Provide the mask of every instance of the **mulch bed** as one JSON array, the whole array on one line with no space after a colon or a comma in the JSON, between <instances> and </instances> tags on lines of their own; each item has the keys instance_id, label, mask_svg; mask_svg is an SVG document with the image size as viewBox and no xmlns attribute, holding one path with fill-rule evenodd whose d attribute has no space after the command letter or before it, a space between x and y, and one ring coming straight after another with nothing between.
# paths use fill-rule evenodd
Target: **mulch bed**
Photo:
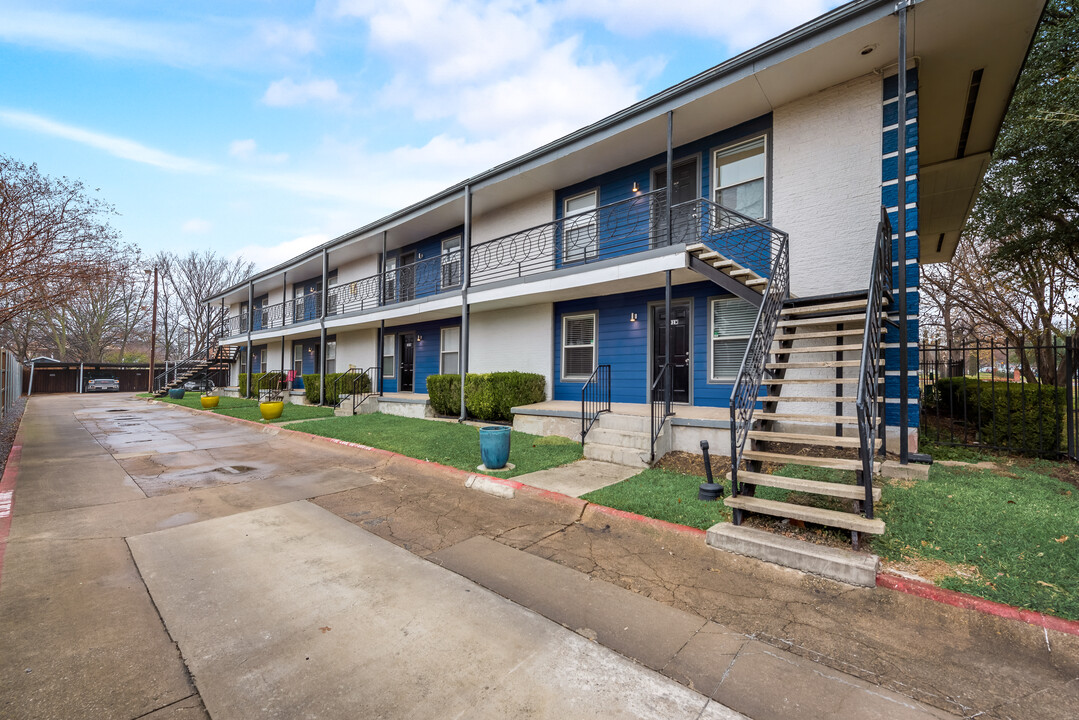
<instances>
[{"instance_id":1,"label":"mulch bed","mask_svg":"<svg viewBox=\"0 0 1079 720\"><path fill-rule=\"evenodd\" d=\"M20 397L0 422L0 475L2 475L19 426L26 402L26 397Z\"/></svg>"}]
</instances>

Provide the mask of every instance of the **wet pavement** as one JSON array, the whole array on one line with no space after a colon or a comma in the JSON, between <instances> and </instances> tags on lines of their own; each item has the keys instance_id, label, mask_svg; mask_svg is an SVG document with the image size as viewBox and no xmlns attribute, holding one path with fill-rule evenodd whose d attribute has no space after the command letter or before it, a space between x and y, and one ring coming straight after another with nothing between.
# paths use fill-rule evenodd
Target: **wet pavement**
<instances>
[{"instance_id":1,"label":"wet pavement","mask_svg":"<svg viewBox=\"0 0 1079 720\"><path fill-rule=\"evenodd\" d=\"M1079 699L1079 638L882 589L855 588L710 549L701 534L641 523L571 497L526 488L507 500L464 488L465 474L438 466L125 396L44 396L31 399L20 432L14 519L0 578L0 718L108 718L299 717L303 711L331 717L735 717L727 707L756 719L795 717L890 717L1071 718Z\"/></svg>"}]
</instances>

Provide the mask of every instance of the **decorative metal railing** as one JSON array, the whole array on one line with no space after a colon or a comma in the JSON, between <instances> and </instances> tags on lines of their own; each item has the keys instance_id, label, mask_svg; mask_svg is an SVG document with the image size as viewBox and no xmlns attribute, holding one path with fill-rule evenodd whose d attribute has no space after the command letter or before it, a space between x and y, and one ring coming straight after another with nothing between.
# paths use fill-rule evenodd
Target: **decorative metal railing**
<instances>
[{"instance_id":1,"label":"decorative metal railing","mask_svg":"<svg viewBox=\"0 0 1079 720\"><path fill-rule=\"evenodd\" d=\"M597 420L600 414L611 410L611 369L609 365L598 365L582 389L582 420L581 443L583 447L587 434Z\"/></svg>"},{"instance_id":2,"label":"decorative metal railing","mask_svg":"<svg viewBox=\"0 0 1079 720\"><path fill-rule=\"evenodd\" d=\"M659 235L661 199L665 191L660 190L641 194L634 197L523 230L472 246L470 254L470 278L472 287L580 265L645 251L666 243L665 235Z\"/></svg>"},{"instance_id":3,"label":"decorative metal railing","mask_svg":"<svg viewBox=\"0 0 1079 720\"><path fill-rule=\"evenodd\" d=\"M677 241L689 243L700 242L716 252L763 277L770 277L776 266L775 260L787 246L787 234L766 224L706 199L701 199L674 206L673 234ZM687 212L686 207L693 207L694 213Z\"/></svg>"},{"instance_id":4,"label":"decorative metal railing","mask_svg":"<svg viewBox=\"0 0 1079 720\"><path fill-rule=\"evenodd\" d=\"M865 488L864 512L867 518L873 518L873 469L876 442L878 435L882 441L881 454L885 452L883 422L884 418L883 397L880 391L880 370L882 323L884 299L891 297L892 283L892 227L886 211L882 206L880 220L878 224L869 286L856 398L856 408L862 468L859 481ZM900 327L906 324L901 318Z\"/></svg>"},{"instance_id":5,"label":"decorative metal railing","mask_svg":"<svg viewBox=\"0 0 1079 720\"><path fill-rule=\"evenodd\" d=\"M738 472L746 440L753 421L752 416L758 402L760 389L783 306L789 295L789 242L786 234L757 223L756 234L767 232L767 240L762 242L760 247L775 248L767 275L768 280L763 293L763 299L730 397L730 427L732 470L732 498L739 494ZM763 262L764 254L755 256L757 262ZM748 226L744 234L753 235ZM750 241L750 247L756 246Z\"/></svg>"},{"instance_id":6,"label":"decorative metal railing","mask_svg":"<svg viewBox=\"0 0 1079 720\"><path fill-rule=\"evenodd\" d=\"M350 402L353 415L366 399L377 392L377 386L375 382L378 366L363 369L357 368L351 368L337 377L334 382L333 394L336 398L335 407L340 407L346 400Z\"/></svg>"},{"instance_id":7,"label":"decorative metal railing","mask_svg":"<svg viewBox=\"0 0 1079 720\"><path fill-rule=\"evenodd\" d=\"M665 421L671 414L667 400L668 390L673 379L672 368L669 363L664 363L651 386L651 425L650 463L655 461L655 449L656 443Z\"/></svg>"},{"instance_id":8,"label":"decorative metal railing","mask_svg":"<svg viewBox=\"0 0 1079 720\"><path fill-rule=\"evenodd\" d=\"M153 382L153 392L159 395L164 395L168 389L178 387L187 381L203 375L214 386L227 385L229 380L229 365L235 358L237 348L216 345L216 338L211 338L210 342L215 343L212 347L197 353L183 360L169 366L167 370L155 375Z\"/></svg>"}]
</instances>

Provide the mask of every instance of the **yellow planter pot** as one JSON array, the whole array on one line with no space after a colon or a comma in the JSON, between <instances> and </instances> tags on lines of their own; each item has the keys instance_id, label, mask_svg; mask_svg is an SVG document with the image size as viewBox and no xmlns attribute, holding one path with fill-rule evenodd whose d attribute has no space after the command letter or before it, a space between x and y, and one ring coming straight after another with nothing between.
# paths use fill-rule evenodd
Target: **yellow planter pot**
<instances>
[{"instance_id":1,"label":"yellow planter pot","mask_svg":"<svg viewBox=\"0 0 1079 720\"><path fill-rule=\"evenodd\" d=\"M205 409L209 409L217 407L219 403L220 398L217 396L207 396L203 395L200 399L201 406Z\"/></svg>"},{"instance_id":2,"label":"yellow planter pot","mask_svg":"<svg viewBox=\"0 0 1079 720\"><path fill-rule=\"evenodd\" d=\"M273 420L281 417L283 409L284 403L280 401L278 402L266 402L259 405L261 415L264 420Z\"/></svg>"}]
</instances>

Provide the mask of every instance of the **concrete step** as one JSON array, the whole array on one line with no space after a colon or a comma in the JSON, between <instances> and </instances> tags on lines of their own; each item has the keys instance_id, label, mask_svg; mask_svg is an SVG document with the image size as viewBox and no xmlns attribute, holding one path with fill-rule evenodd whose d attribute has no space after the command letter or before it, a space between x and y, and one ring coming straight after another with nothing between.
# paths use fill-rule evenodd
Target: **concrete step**
<instances>
[{"instance_id":1,"label":"concrete step","mask_svg":"<svg viewBox=\"0 0 1079 720\"><path fill-rule=\"evenodd\" d=\"M630 467L638 467L643 469L648 467L648 449L644 451L637 449L591 442L587 437L583 453L586 459L602 461Z\"/></svg>"},{"instance_id":2,"label":"concrete step","mask_svg":"<svg viewBox=\"0 0 1079 720\"><path fill-rule=\"evenodd\" d=\"M864 310L867 306L867 299L825 303L793 307L784 308L780 314L784 317L790 317L802 315L837 314L851 311Z\"/></svg>"},{"instance_id":3,"label":"concrete step","mask_svg":"<svg viewBox=\"0 0 1079 720\"><path fill-rule=\"evenodd\" d=\"M860 448L860 439L856 436L843 436L808 434L777 432L762 430L752 430L747 434L750 439L766 442L775 442L826 447ZM881 441L876 441L878 448Z\"/></svg>"},{"instance_id":4,"label":"concrete step","mask_svg":"<svg viewBox=\"0 0 1079 720\"><path fill-rule=\"evenodd\" d=\"M783 489L811 494L855 500L864 500L865 496L864 486L808 480L740 470L738 474L739 482ZM875 486L872 490L874 502L879 501L881 496L881 489ZM726 480L731 481L731 472L726 473Z\"/></svg>"},{"instance_id":5,"label":"concrete step","mask_svg":"<svg viewBox=\"0 0 1079 720\"><path fill-rule=\"evenodd\" d=\"M724 504L729 507L779 517L793 519L870 534L882 534L886 531L884 522L879 519L868 519L859 515L804 506L791 503L779 502L741 495L737 497L728 497L724 499Z\"/></svg>"},{"instance_id":6,"label":"concrete step","mask_svg":"<svg viewBox=\"0 0 1079 720\"><path fill-rule=\"evenodd\" d=\"M650 433L625 430L619 430L593 426L586 436L586 444L592 442L602 444L636 449L642 451L650 451L651 439Z\"/></svg>"},{"instance_id":7,"label":"concrete step","mask_svg":"<svg viewBox=\"0 0 1079 720\"><path fill-rule=\"evenodd\" d=\"M876 584L876 577L879 567L879 557L820 545L782 536L759 529L733 525L729 523L720 523L707 530L707 543L712 547L854 585L873 588Z\"/></svg>"},{"instance_id":8,"label":"concrete step","mask_svg":"<svg viewBox=\"0 0 1079 720\"><path fill-rule=\"evenodd\" d=\"M862 469L861 459L824 458L754 450L747 450L742 453L742 458L746 460L754 460L779 464L794 464L840 470L858 471ZM873 470L875 474L880 473L881 463L874 461Z\"/></svg>"},{"instance_id":9,"label":"concrete step","mask_svg":"<svg viewBox=\"0 0 1079 720\"><path fill-rule=\"evenodd\" d=\"M593 427L593 431L598 427L603 429L646 433L650 433L650 419L648 416L624 415L607 412L600 415L596 423Z\"/></svg>"}]
</instances>

